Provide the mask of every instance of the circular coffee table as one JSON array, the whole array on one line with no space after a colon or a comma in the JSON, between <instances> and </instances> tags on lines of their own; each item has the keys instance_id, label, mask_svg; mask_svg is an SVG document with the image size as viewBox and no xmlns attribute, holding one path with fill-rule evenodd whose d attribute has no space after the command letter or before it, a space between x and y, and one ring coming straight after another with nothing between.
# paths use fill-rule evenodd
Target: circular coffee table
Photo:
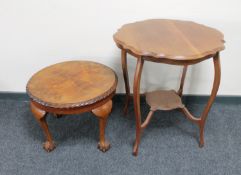
<instances>
[{"instance_id":1,"label":"circular coffee table","mask_svg":"<svg viewBox=\"0 0 241 175\"><path fill-rule=\"evenodd\" d=\"M153 114L157 110L169 110L179 108L184 113L186 117L199 126L200 130L200 146L204 146L204 127L207 116L216 96L220 82L221 70L220 65L219 52L224 49L224 43L223 34L217 30L203 25L188 21L161 19L153 19L127 24L121 27L114 35L114 40L119 48L122 50L122 66L126 92L126 101L124 110L126 114L130 96L129 81L127 67L127 52L137 58L137 62L134 79L133 93L136 122L136 138L132 154L137 155L139 143L140 143L141 133L148 124ZM210 58L213 58L215 73L213 87L211 95L203 112L200 117L196 117L190 113L181 100L184 83L188 65L195 64ZM147 102L150 106L150 111L146 119L143 123L141 122L140 99L140 80L144 61L149 61L168 64L179 65L183 66L183 71L179 90L163 91L156 91L145 94Z\"/></svg>"},{"instance_id":2,"label":"circular coffee table","mask_svg":"<svg viewBox=\"0 0 241 175\"><path fill-rule=\"evenodd\" d=\"M57 117L67 114L79 114L85 112L91 111L99 118L100 140L97 147L104 152L110 148L109 142L105 140L105 129L108 116L112 108L112 97L114 96L117 84L117 76L113 70L106 66L98 63L87 61L69 61L52 65L41 70L32 76L27 85L27 92L30 97L30 104L32 113L39 123L43 130L46 137L46 141L43 145L44 149L49 152L53 150L55 146L46 121L46 113L52 113Z\"/></svg>"}]
</instances>

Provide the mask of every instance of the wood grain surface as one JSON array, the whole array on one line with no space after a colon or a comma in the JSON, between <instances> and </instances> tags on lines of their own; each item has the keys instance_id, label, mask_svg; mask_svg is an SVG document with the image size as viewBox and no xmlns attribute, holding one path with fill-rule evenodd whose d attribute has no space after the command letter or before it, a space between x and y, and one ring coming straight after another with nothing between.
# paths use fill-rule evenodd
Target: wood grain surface
<instances>
[{"instance_id":1,"label":"wood grain surface","mask_svg":"<svg viewBox=\"0 0 241 175\"><path fill-rule=\"evenodd\" d=\"M156 90L158 91L154 91L146 93L146 100L149 106L151 111L162 110L170 110L179 108L183 108L184 106L182 103L181 99L178 95L174 90Z\"/></svg>"},{"instance_id":2,"label":"wood grain surface","mask_svg":"<svg viewBox=\"0 0 241 175\"><path fill-rule=\"evenodd\" d=\"M117 77L113 70L106 66L98 63L87 61L69 61L56 64L43 69L38 72L32 76L27 85L27 92L32 100L40 104L48 107L59 108L70 108L83 106L92 104L97 102L103 99L115 91L117 83Z\"/></svg>"},{"instance_id":3,"label":"wood grain surface","mask_svg":"<svg viewBox=\"0 0 241 175\"><path fill-rule=\"evenodd\" d=\"M218 52L224 49L224 37L222 33L215 29L199 24L189 21L172 20L162 19L153 19L127 24L123 26L114 34L113 38L117 45L123 49L129 50L136 55L156 58L157 60L163 58L173 60L193 60L200 59L209 55L213 55Z\"/></svg>"}]
</instances>

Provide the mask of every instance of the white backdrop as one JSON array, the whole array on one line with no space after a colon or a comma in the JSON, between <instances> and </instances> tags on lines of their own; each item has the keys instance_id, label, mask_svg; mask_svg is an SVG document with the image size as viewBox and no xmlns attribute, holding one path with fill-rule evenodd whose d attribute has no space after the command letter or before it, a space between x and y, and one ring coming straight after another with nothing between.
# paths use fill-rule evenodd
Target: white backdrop
<instances>
[{"instance_id":1,"label":"white backdrop","mask_svg":"<svg viewBox=\"0 0 241 175\"><path fill-rule=\"evenodd\" d=\"M121 69L120 51L115 45L112 36L121 25L127 23L150 18L167 18L188 20L192 20L219 29L224 33L226 42L226 50L221 53L222 77L219 95L241 95L241 52L241 0L170 0L166 1L154 0L118 0L120 1L95 0L0 0L0 91L24 92L26 83L33 73L44 67L57 62L76 59L85 59L97 61L112 67L117 73L119 78L118 92L124 92L124 87ZM181 71L180 67L151 63L144 64L144 71L142 75L142 92L155 89L166 88L177 88L179 81ZM188 72L184 93L189 94L209 94L211 90L213 75L213 64L210 60L191 67ZM128 61L131 86L135 67L135 59L131 56Z\"/></svg>"}]
</instances>

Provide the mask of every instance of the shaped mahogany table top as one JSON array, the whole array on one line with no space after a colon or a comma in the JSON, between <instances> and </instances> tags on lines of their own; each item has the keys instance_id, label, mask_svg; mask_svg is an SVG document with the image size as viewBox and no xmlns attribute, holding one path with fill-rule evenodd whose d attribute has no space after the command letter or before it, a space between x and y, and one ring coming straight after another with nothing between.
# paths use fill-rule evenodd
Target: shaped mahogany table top
<instances>
[{"instance_id":1,"label":"shaped mahogany table top","mask_svg":"<svg viewBox=\"0 0 241 175\"><path fill-rule=\"evenodd\" d=\"M27 92L34 101L48 107L61 108L67 108L78 107L87 105L92 104L99 101L103 99L115 91L117 83L117 77L113 70L106 66L98 63L87 61L69 61L52 65L41 70L32 76L27 85Z\"/></svg>"},{"instance_id":2,"label":"shaped mahogany table top","mask_svg":"<svg viewBox=\"0 0 241 175\"><path fill-rule=\"evenodd\" d=\"M161 19L153 19L127 24L121 27L114 35L114 39L118 46L122 48L130 51L136 55L143 56L152 57L156 61L163 58L171 60L191 60L200 59L207 56L212 55L224 49L224 38L222 33L217 30L203 25L188 21L173 20Z\"/></svg>"}]
</instances>

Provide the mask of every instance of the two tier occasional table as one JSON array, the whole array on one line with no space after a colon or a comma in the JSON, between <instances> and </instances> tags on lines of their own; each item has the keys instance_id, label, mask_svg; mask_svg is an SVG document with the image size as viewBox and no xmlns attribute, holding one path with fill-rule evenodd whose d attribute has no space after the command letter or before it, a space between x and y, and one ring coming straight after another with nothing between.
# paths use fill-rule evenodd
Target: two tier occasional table
<instances>
[{"instance_id":1,"label":"two tier occasional table","mask_svg":"<svg viewBox=\"0 0 241 175\"><path fill-rule=\"evenodd\" d=\"M224 38L222 33L215 29L189 21L172 20L162 19L153 19L127 24L121 27L114 35L114 40L121 51L123 75L125 80L126 98L124 111L127 112L128 105L130 98L130 93L127 63L127 52L137 58L137 62L134 79L133 93L136 122L136 138L132 154L137 155L141 136L141 134L150 121L153 114L156 110L170 110L180 108L187 118L199 126L200 132L200 147L204 146L204 127L207 116L216 96L219 87L221 74L220 65L219 52L224 49ZM210 97L200 117L196 117L190 113L181 100L185 78L188 66L201 62L210 58L213 58L215 73L213 86ZM141 122L140 99L140 80L144 61L150 61L158 63L162 63L183 66L183 70L181 80L180 87L178 91L171 90L167 91L157 91L146 93L146 98L147 102L150 106L150 111L144 122Z\"/></svg>"},{"instance_id":2,"label":"two tier occasional table","mask_svg":"<svg viewBox=\"0 0 241 175\"><path fill-rule=\"evenodd\" d=\"M115 93L117 82L117 77L114 71L108 67L98 63L87 61L69 61L56 64L43 69L32 76L27 85L27 92L31 99L30 104L31 110L34 116L37 120L42 128L46 137L46 142L42 145L47 152L52 151L55 147L55 145L47 125L46 118L47 113L52 113L54 116L59 117L66 114L79 114L85 112L91 111L99 118L100 140L97 147L104 152L110 148L109 142L105 140L105 130L107 119L112 108L112 98Z\"/></svg>"}]
</instances>

